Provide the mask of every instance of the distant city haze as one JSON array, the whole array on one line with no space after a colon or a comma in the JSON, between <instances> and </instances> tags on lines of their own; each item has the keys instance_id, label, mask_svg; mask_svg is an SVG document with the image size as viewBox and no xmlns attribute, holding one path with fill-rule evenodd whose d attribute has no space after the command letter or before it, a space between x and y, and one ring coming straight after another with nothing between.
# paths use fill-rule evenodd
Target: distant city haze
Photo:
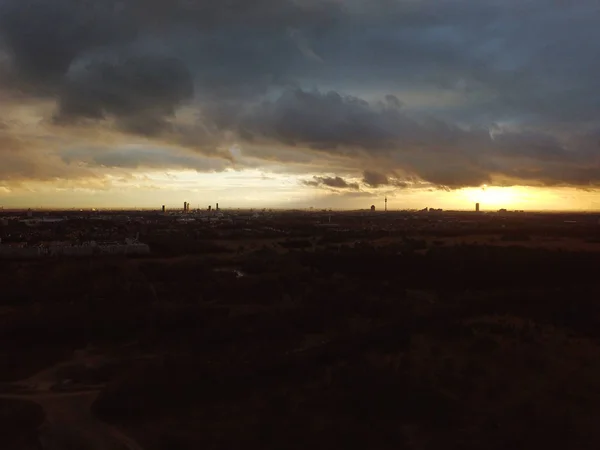
<instances>
[{"instance_id":1,"label":"distant city haze","mask_svg":"<svg viewBox=\"0 0 600 450\"><path fill-rule=\"evenodd\" d=\"M286 208L383 209L386 195L389 210L432 208L474 210L477 202L482 210L600 210L600 147L600 109L597 99L600 60L592 57L600 52L600 11L595 0L571 2L471 0L437 1L257 0L227 2L154 0L150 2L99 0L93 6L74 0L0 0L0 208L178 208L188 201L192 210L219 203L221 208Z\"/></svg>"}]
</instances>

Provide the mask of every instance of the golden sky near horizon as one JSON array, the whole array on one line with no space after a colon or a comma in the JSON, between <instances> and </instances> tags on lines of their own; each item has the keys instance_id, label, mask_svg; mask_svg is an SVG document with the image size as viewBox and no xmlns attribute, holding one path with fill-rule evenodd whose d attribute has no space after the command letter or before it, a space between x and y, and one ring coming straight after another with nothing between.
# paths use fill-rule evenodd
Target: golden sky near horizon
<instances>
[{"instance_id":1,"label":"golden sky near horizon","mask_svg":"<svg viewBox=\"0 0 600 450\"><path fill-rule=\"evenodd\" d=\"M558 210L589 211L600 210L600 196L596 192L570 188L537 188L517 186L507 187L465 188L447 192L432 188L395 190L391 189L378 189L362 190L351 194L321 190L302 185L307 177L292 175L270 174L255 170L232 171L216 173L200 173L193 171L167 171L141 172L122 178L118 175L106 175L103 180L49 181L29 181L13 187L0 186L0 206L7 208L124 208L132 207L158 209L164 204L168 208L180 208L185 200L194 208L205 208L218 202L222 208L301 208L368 209L372 203L379 209L383 209L386 195L389 210L418 209L429 207L458 210L472 210L478 201L482 211L496 211L502 208L532 211L545 210Z\"/></svg>"}]
</instances>

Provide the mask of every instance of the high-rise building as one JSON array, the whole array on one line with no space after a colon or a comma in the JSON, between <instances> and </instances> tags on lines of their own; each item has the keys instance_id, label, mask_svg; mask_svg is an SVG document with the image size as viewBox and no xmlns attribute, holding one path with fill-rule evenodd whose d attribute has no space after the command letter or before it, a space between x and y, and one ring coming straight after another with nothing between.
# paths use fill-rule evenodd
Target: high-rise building
<instances>
[{"instance_id":1,"label":"high-rise building","mask_svg":"<svg viewBox=\"0 0 600 450\"><path fill-rule=\"evenodd\" d=\"M165 211L165 205L162 205L162 212L164 215Z\"/></svg>"},{"instance_id":2,"label":"high-rise building","mask_svg":"<svg viewBox=\"0 0 600 450\"><path fill-rule=\"evenodd\" d=\"M385 198L385 210L387 213L387 195Z\"/></svg>"},{"instance_id":3,"label":"high-rise building","mask_svg":"<svg viewBox=\"0 0 600 450\"><path fill-rule=\"evenodd\" d=\"M216 211L219 211L219 205L220 204L216 203L216 209L215 207Z\"/></svg>"},{"instance_id":4,"label":"high-rise building","mask_svg":"<svg viewBox=\"0 0 600 450\"><path fill-rule=\"evenodd\" d=\"M475 205L475 211L478 212L480 211L480 205L481 204L477 203Z\"/></svg>"}]
</instances>

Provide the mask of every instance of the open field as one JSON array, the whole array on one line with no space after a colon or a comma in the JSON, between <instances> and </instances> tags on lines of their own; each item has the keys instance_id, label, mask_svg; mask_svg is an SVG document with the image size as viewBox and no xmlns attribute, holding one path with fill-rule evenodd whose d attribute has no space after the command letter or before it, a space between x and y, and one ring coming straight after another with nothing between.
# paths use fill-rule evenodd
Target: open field
<instances>
[{"instance_id":1,"label":"open field","mask_svg":"<svg viewBox=\"0 0 600 450\"><path fill-rule=\"evenodd\" d=\"M547 232L549 227L504 233L474 233L456 226L435 235L429 230L397 230L350 228L334 232L306 224L299 230L286 215L291 233L279 236L218 235L218 226L206 237L189 226L170 225L172 231L165 237L149 226L139 239L160 244L150 256L18 261L1 261L0 336L0 416L5 427L3 448L34 449L39 442L53 442L63 449L75 442L82 448L122 448L154 450L212 448L401 448L412 449L597 448L600 444L600 316L599 247L592 224L582 232ZM281 230L285 226L274 217L268 225Z\"/></svg>"}]
</instances>

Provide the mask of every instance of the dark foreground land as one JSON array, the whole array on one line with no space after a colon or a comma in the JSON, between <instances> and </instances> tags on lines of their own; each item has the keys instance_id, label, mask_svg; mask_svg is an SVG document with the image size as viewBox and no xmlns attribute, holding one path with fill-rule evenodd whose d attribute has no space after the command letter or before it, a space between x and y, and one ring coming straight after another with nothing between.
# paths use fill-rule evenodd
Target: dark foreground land
<instances>
[{"instance_id":1,"label":"dark foreground land","mask_svg":"<svg viewBox=\"0 0 600 450\"><path fill-rule=\"evenodd\" d=\"M141 228L140 240L149 243L154 252L148 257L0 261L0 449L66 448L193 449L281 448L438 449L600 448L600 228L594 220L581 227L561 219L553 223L511 222L475 224L463 221L411 228L400 218L390 225L340 229L305 225L297 229L271 218L263 221L269 232L252 233L252 224L221 229L171 224L169 234L155 224Z\"/></svg>"}]
</instances>

